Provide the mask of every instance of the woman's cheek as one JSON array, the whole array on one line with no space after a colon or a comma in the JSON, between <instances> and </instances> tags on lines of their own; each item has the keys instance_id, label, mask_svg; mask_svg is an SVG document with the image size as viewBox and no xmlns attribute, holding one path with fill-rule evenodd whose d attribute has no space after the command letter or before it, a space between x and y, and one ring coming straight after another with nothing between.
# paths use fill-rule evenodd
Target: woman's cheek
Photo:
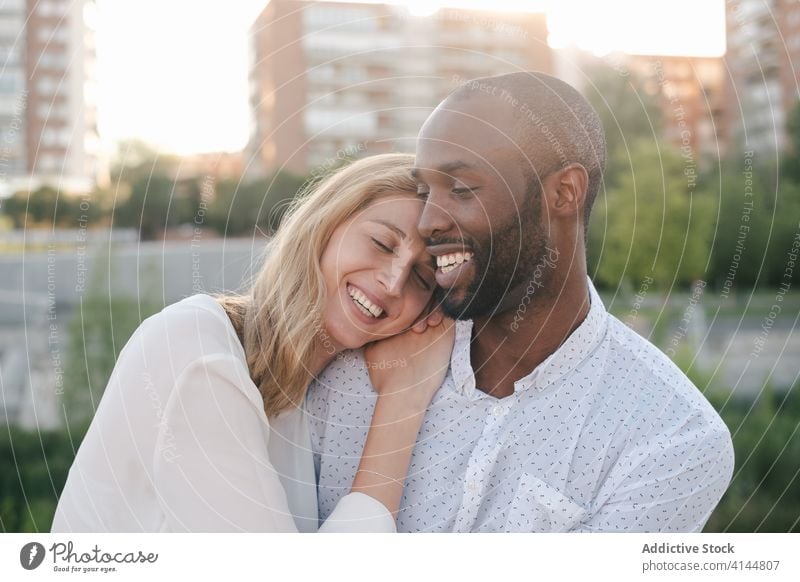
<instances>
[{"instance_id":1,"label":"woman's cheek","mask_svg":"<svg viewBox=\"0 0 800 582\"><path fill-rule=\"evenodd\" d=\"M427 293L421 293L414 302L413 308L409 316L410 320L408 324L409 326L413 324L426 306L431 296Z\"/></svg>"}]
</instances>

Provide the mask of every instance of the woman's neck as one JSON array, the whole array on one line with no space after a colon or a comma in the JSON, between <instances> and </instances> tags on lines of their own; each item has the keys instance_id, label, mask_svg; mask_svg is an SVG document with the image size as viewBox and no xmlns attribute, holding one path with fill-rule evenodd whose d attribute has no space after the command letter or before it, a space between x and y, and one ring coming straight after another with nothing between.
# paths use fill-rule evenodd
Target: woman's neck
<instances>
[{"instance_id":1,"label":"woman's neck","mask_svg":"<svg viewBox=\"0 0 800 582\"><path fill-rule=\"evenodd\" d=\"M311 364L309 370L314 377L318 377L328 364L332 362L341 351L335 349L330 346L318 345L311 360Z\"/></svg>"}]
</instances>

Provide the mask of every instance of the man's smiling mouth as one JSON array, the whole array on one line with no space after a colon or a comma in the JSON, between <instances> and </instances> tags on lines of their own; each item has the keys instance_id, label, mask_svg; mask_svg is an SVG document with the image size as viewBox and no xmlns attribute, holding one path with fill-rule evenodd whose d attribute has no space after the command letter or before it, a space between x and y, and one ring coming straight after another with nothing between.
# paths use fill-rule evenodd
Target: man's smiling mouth
<instances>
[{"instance_id":1,"label":"man's smiling mouth","mask_svg":"<svg viewBox=\"0 0 800 582\"><path fill-rule=\"evenodd\" d=\"M462 252L443 255L436 257L437 267L441 273L446 273L454 269L463 263L471 260L473 253L469 252Z\"/></svg>"}]
</instances>

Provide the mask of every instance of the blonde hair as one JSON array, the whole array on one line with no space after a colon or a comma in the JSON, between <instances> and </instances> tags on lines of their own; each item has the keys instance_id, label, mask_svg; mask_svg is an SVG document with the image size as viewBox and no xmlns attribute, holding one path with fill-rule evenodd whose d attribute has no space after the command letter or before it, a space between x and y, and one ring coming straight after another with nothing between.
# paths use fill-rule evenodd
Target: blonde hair
<instances>
[{"instance_id":1,"label":"blonde hair","mask_svg":"<svg viewBox=\"0 0 800 582\"><path fill-rule=\"evenodd\" d=\"M316 335L324 329L324 310L326 291L320 264L323 252L335 229L356 213L377 199L399 193L416 194L416 186L410 172L415 157L410 154L381 154L356 161L331 175L318 184L311 184L295 199L276 234L269 244L264 264L250 289L242 295L219 295L215 297L226 311L243 345L251 378L262 394L265 412L271 417L289 408L301 405L311 378L309 365L315 353Z\"/></svg>"}]
</instances>

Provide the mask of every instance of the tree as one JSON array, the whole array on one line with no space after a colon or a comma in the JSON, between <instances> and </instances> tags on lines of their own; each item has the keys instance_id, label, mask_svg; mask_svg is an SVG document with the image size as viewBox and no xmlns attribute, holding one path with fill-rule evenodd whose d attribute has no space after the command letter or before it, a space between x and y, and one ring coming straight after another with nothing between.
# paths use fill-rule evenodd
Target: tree
<instances>
[{"instance_id":1,"label":"tree","mask_svg":"<svg viewBox=\"0 0 800 582\"><path fill-rule=\"evenodd\" d=\"M121 195L115 202L116 206L113 210L114 225L138 229L142 239L146 240L153 239L164 230L190 219L194 206L176 194L175 176L180 166L180 157L161 154L144 142L137 140L130 140L120 143L111 173L113 190Z\"/></svg>"},{"instance_id":2,"label":"tree","mask_svg":"<svg viewBox=\"0 0 800 582\"><path fill-rule=\"evenodd\" d=\"M788 143L782 156L781 163L782 163L781 174L784 178L800 184L800 102L798 100L788 116L786 127Z\"/></svg>"},{"instance_id":3,"label":"tree","mask_svg":"<svg viewBox=\"0 0 800 582\"><path fill-rule=\"evenodd\" d=\"M800 231L800 184L789 179L778 179L778 168L772 161L763 162L756 158L746 165L739 159L728 160L720 166L721 177L711 176L709 182L721 184L718 195L719 217L713 242L710 278L718 288L751 291L758 286L775 286L800 281L800 270L796 269L787 272L793 241Z\"/></svg>"},{"instance_id":4,"label":"tree","mask_svg":"<svg viewBox=\"0 0 800 582\"><path fill-rule=\"evenodd\" d=\"M218 184L216 197L212 203L209 213L209 223L224 236L252 236L257 229L268 235L277 229L289 205L305 183L305 178L281 170L266 179L243 184L236 182L222 182Z\"/></svg>"},{"instance_id":5,"label":"tree","mask_svg":"<svg viewBox=\"0 0 800 582\"><path fill-rule=\"evenodd\" d=\"M605 175L607 184L613 183L622 172L630 171L631 165L627 153L633 151L633 143L655 143L662 129L662 116L661 111L654 97L644 90L642 80L632 73L627 71L619 72L604 64L598 63L589 74L590 81L584 90L587 98L599 115L605 131L608 153L608 161Z\"/></svg>"},{"instance_id":6,"label":"tree","mask_svg":"<svg viewBox=\"0 0 800 582\"><path fill-rule=\"evenodd\" d=\"M690 187L681 157L670 147L646 142L634 142L629 162L632 170L619 176L618 181L607 189L605 197L597 201L591 225L588 249L591 267L599 283L612 287L622 284L630 289L638 286L645 277L651 277L655 285L668 290L675 284L687 285L694 280L706 277L705 266L708 260L715 212L714 202L711 197ZM617 149L617 155L626 155Z\"/></svg>"},{"instance_id":7,"label":"tree","mask_svg":"<svg viewBox=\"0 0 800 582\"><path fill-rule=\"evenodd\" d=\"M4 205L4 211L14 222L16 228L28 228L36 226L44 226L53 227L57 222L57 213L59 209L63 214L65 206L69 205L69 200L63 196L59 196L59 192L48 186L44 186L33 192L18 192L7 199Z\"/></svg>"},{"instance_id":8,"label":"tree","mask_svg":"<svg viewBox=\"0 0 800 582\"><path fill-rule=\"evenodd\" d=\"M138 228L142 240L149 240L155 238L159 233L178 222L175 213L170 211L175 185L172 179L163 174L139 175L131 185L131 191L129 197L117 207L114 213L114 222L117 226Z\"/></svg>"},{"instance_id":9,"label":"tree","mask_svg":"<svg viewBox=\"0 0 800 582\"><path fill-rule=\"evenodd\" d=\"M112 163L111 178L113 183L124 182L130 183L154 174L174 175L180 165L180 158L173 155L163 155L144 141L134 139L123 141L118 145L116 155Z\"/></svg>"}]
</instances>

